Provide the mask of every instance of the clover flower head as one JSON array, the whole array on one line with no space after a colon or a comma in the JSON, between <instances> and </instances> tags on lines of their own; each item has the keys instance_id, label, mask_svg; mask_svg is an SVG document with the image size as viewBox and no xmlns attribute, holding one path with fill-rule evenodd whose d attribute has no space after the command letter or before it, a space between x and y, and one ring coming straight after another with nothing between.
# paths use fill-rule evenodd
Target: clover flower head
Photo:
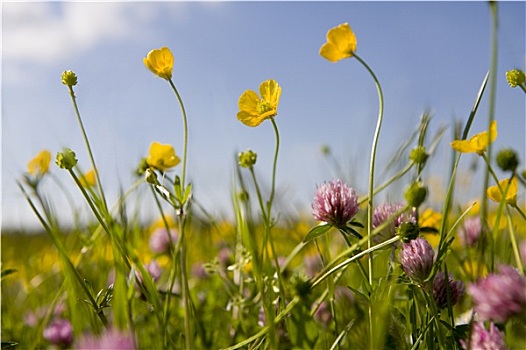
<instances>
[{"instance_id":1,"label":"clover flower head","mask_svg":"<svg viewBox=\"0 0 526 350\"><path fill-rule=\"evenodd\" d=\"M478 349L499 350L506 350L507 348L504 339L504 333L497 328L493 322L491 322L487 330L482 322L474 322L472 327L470 340L461 339L460 342L464 350Z\"/></svg>"},{"instance_id":2,"label":"clover flower head","mask_svg":"<svg viewBox=\"0 0 526 350\"><path fill-rule=\"evenodd\" d=\"M333 63L343 59L352 57L356 50L357 40L355 35L348 23L343 23L331 29L327 33L327 42L323 44L320 50L320 55Z\"/></svg>"},{"instance_id":3,"label":"clover flower head","mask_svg":"<svg viewBox=\"0 0 526 350\"><path fill-rule=\"evenodd\" d=\"M49 171L49 167L51 159L51 153L47 150L43 150L38 153L36 157L29 161L28 166L27 164L28 173L35 176L39 177L43 175Z\"/></svg>"},{"instance_id":4,"label":"clover flower head","mask_svg":"<svg viewBox=\"0 0 526 350\"><path fill-rule=\"evenodd\" d=\"M64 71L61 76L61 80L63 84L69 87L75 86L76 85L78 80L76 75L73 71L69 70L65 71Z\"/></svg>"},{"instance_id":5,"label":"clover flower head","mask_svg":"<svg viewBox=\"0 0 526 350\"><path fill-rule=\"evenodd\" d=\"M75 153L70 149L69 148L65 148L62 152L57 153L56 158L56 163L60 168L70 170L76 165L78 161L75 157L76 157Z\"/></svg>"},{"instance_id":6,"label":"clover flower head","mask_svg":"<svg viewBox=\"0 0 526 350\"><path fill-rule=\"evenodd\" d=\"M513 88L524 83L526 79L525 73L523 71L516 69L512 69L514 70L507 71L506 74L506 79L509 85Z\"/></svg>"},{"instance_id":7,"label":"clover flower head","mask_svg":"<svg viewBox=\"0 0 526 350\"><path fill-rule=\"evenodd\" d=\"M68 348L73 341L73 328L71 324L68 320L60 318L55 318L43 331L43 337L51 343L55 345L60 345Z\"/></svg>"},{"instance_id":8,"label":"clover flower head","mask_svg":"<svg viewBox=\"0 0 526 350\"><path fill-rule=\"evenodd\" d=\"M478 316L482 320L492 320L496 322L502 323L515 316L520 316L524 317L526 310L526 277L510 266L502 264L498 266L499 273L491 273L485 278L473 284L468 285L468 294L472 297L474 304L474 309Z\"/></svg>"},{"instance_id":9,"label":"clover flower head","mask_svg":"<svg viewBox=\"0 0 526 350\"><path fill-rule=\"evenodd\" d=\"M149 149L149 154L146 160L148 165L161 171L165 171L173 167L174 167L180 163L180 158L176 155L173 147L169 144L162 144L158 142L152 142Z\"/></svg>"},{"instance_id":10,"label":"clover flower head","mask_svg":"<svg viewBox=\"0 0 526 350\"><path fill-rule=\"evenodd\" d=\"M118 330L118 329L113 328L98 336L94 335L86 335L80 339L78 343L76 344L76 348L81 349L128 349L132 350L136 348L135 340L133 334Z\"/></svg>"},{"instance_id":11,"label":"clover flower head","mask_svg":"<svg viewBox=\"0 0 526 350\"><path fill-rule=\"evenodd\" d=\"M330 305L325 301L323 301L316 310L313 316L314 319L318 322L324 327L328 327L333 318L331 311Z\"/></svg>"},{"instance_id":12,"label":"clover flower head","mask_svg":"<svg viewBox=\"0 0 526 350\"><path fill-rule=\"evenodd\" d=\"M151 277L154 282L158 280L162 273L162 269L156 260L153 260L149 263L144 265L145 270L149 273ZM144 284L143 278L141 273L139 269L135 270L135 276L140 284Z\"/></svg>"},{"instance_id":13,"label":"clover flower head","mask_svg":"<svg viewBox=\"0 0 526 350\"><path fill-rule=\"evenodd\" d=\"M163 48L151 50L143 60L146 67L154 74L161 78L168 80L172 78L172 73L174 61L174 57L171 51L166 47L161 47Z\"/></svg>"},{"instance_id":14,"label":"clover flower head","mask_svg":"<svg viewBox=\"0 0 526 350\"><path fill-rule=\"evenodd\" d=\"M344 226L356 215L358 208L357 196L353 188L349 187L339 179L335 180L332 180L328 183L324 183L317 188L312 206L312 212L315 219L326 223L333 226L340 227Z\"/></svg>"},{"instance_id":15,"label":"clover flower head","mask_svg":"<svg viewBox=\"0 0 526 350\"><path fill-rule=\"evenodd\" d=\"M463 294L465 290L463 282L454 280L453 276L450 273L446 281L444 272L442 271L436 275L433 284L433 296L436 304L439 309L447 308L448 304L448 296L447 283L449 286L449 299L451 306L455 305Z\"/></svg>"},{"instance_id":16,"label":"clover flower head","mask_svg":"<svg viewBox=\"0 0 526 350\"><path fill-rule=\"evenodd\" d=\"M239 153L238 158L238 162L241 167L248 168L252 167L256 162L257 160L257 154L251 150L250 149L246 151Z\"/></svg>"},{"instance_id":17,"label":"clover flower head","mask_svg":"<svg viewBox=\"0 0 526 350\"><path fill-rule=\"evenodd\" d=\"M405 273L412 279L418 282L423 282L430 274L433 266L434 252L430 244L423 238L419 237L407 243L404 243L399 254L399 259Z\"/></svg>"},{"instance_id":18,"label":"clover flower head","mask_svg":"<svg viewBox=\"0 0 526 350\"><path fill-rule=\"evenodd\" d=\"M487 194L490 199L498 203L502 201L502 192L508 187L507 193L505 198L506 202L511 204L516 203L516 199L518 190L518 182L516 177L514 176L511 180L507 179L501 180L498 185L492 186L487 189ZM509 183L509 188L508 186Z\"/></svg>"},{"instance_id":19,"label":"clover flower head","mask_svg":"<svg viewBox=\"0 0 526 350\"><path fill-rule=\"evenodd\" d=\"M396 233L397 228L404 223L410 223L415 224L417 223L414 214L407 212L403 212L392 220L384 230L377 235L372 238L375 243L379 243L393 237ZM404 207L403 203L385 203L376 207L373 212L373 218L372 223L373 229L376 228L386 222L391 216Z\"/></svg>"},{"instance_id":20,"label":"clover flower head","mask_svg":"<svg viewBox=\"0 0 526 350\"><path fill-rule=\"evenodd\" d=\"M475 135L468 140L456 140L451 142L451 147L455 150L461 153L472 153L483 154L489 144L493 143L497 137L498 132L497 129L497 124L495 120L493 120L490 125L489 131L484 131L480 133Z\"/></svg>"},{"instance_id":21,"label":"clover flower head","mask_svg":"<svg viewBox=\"0 0 526 350\"><path fill-rule=\"evenodd\" d=\"M474 216L476 217L471 217L466 219L463 224L459 231L459 238L462 246L467 247L471 247L475 245L480 236L482 232L482 222L479 216Z\"/></svg>"},{"instance_id":22,"label":"clover flower head","mask_svg":"<svg viewBox=\"0 0 526 350\"><path fill-rule=\"evenodd\" d=\"M239 112L237 114L237 119L247 126L254 127L258 126L265 120L273 117L277 115L277 110L281 94L281 87L275 80L271 79L262 82L259 88L261 98L254 90L246 90L240 97L238 101Z\"/></svg>"},{"instance_id":23,"label":"clover flower head","mask_svg":"<svg viewBox=\"0 0 526 350\"><path fill-rule=\"evenodd\" d=\"M178 238L178 234L175 229L171 229L168 231L164 228L156 228L152 233L149 240L150 249L155 253L162 254L171 252L171 245L177 243Z\"/></svg>"}]
</instances>

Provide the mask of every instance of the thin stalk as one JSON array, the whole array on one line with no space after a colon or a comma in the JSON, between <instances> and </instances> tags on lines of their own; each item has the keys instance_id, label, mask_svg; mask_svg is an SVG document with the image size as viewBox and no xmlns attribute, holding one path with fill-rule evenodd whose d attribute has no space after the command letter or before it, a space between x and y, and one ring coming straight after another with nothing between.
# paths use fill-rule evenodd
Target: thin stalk
<instances>
[{"instance_id":1,"label":"thin stalk","mask_svg":"<svg viewBox=\"0 0 526 350\"><path fill-rule=\"evenodd\" d=\"M277 127L277 125L274 119L275 118L271 118L272 125L275 133L275 139L276 143L273 162L272 177L271 192L270 196L269 201L267 204L267 210L268 216L270 219L270 213L275 193L275 187L277 167L277 162L280 145L280 140L279 131Z\"/></svg>"},{"instance_id":2,"label":"thin stalk","mask_svg":"<svg viewBox=\"0 0 526 350\"><path fill-rule=\"evenodd\" d=\"M372 70L360 57L355 54L353 55L366 69L374 80L377 90L379 101L379 108L377 122L372 145L370 162L369 181L369 187L368 210L367 215L368 251L371 247L371 234L372 230L373 208L374 184L374 175L376 154L380 131L383 118L384 102L381 86L375 74ZM369 304L369 344L373 344L373 325L372 306ZM369 283L372 287L373 277L373 260L372 253L368 257Z\"/></svg>"},{"instance_id":3,"label":"thin stalk","mask_svg":"<svg viewBox=\"0 0 526 350\"><path fill-rule=\"evenodd\" d=\"M99 190L100 197L106 212L108 211L107 203L105 198L104 193L97 166L96 166L94 158L84 126L81 118L76 99L72 86L68 86L69 91L77 119L79 125L82 133L83 137L88 153L94 172Z\"/></svg>"},{"instance_id":4,"label":"thin stalk","mask_svg":"<svg viewBox=\"0 0 526 350\"><path fill-rule=\"evenodd\" d=\"M184 226L185 226L184 219L180 219L179 222L180 237L178 242L180 241L181 243L179 252L181 281L182 298L184 306L184 313L185 317L184 321L185 329L185 344L187 349L194 349L193 342L193 331L192 322L193 318L192 311L192 304L189 293L190 293L189 289L187 272L186 269L186 238Z\"/></svg>"},{"instance_id":5,"label":"thin stalk","mask_svg":"<svg viewBox=\"0 0 526 350\"><path fill-rule=\"evenodd\" d=\"M491 50L490 83L488 120L488 132L491 133L490 125L495 118L496 92L497 82L497 72L498 50L498 16L497 1L489 1L492 21L492 33ZM489 184L489 174L487 170L484 175L484 179L482 191L481 216L482 221L485 222L487 217L487 212L488 200L486 190ZM488 159L491 159L492 149L491 142L486 149ZM491 139L491 135L487 136ZM489 162L487 168L489 170Z\"/></svg>"},{"instance_id":6,"label":"thin stalk","mask_svg":"<svg viewBox=\"0 0 526 350\"><path fill-rule=\"evenodd\" d=\"M185 188L185 180L187 161L187 153L188 137L188 133L187 118L186 113L182 99L180 95L171 78L168 80L176 96L180 106L182 115L183 123L183 143L182 166L181 179L182 187L183 192Z\"/></svg>"},{"instance_id":7,"label":"thin stalk","mask_svg":"<svg viewBox=\"0 0 526 350\"><path fill-rule=\"evenodd\" d=\"M17 183L24 196L28 202L33 211L44 228L53 242L59 253L62 258L62 260L66 267L70 272L81 287L97 315L105 327L108 327L109 323L103 312L103 310L99 308L97 303L86 284L84 280L80 275L75 267L67 255L62 244L56 235L56 229L48 225L23 187L20 183Z\"/></svg>"}]
</instances>

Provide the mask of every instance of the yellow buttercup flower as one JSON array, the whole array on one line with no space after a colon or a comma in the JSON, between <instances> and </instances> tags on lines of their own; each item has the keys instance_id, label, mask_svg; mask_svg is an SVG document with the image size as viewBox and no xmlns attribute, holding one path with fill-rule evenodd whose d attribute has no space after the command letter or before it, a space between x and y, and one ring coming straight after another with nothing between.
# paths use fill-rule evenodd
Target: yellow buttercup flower
<instances>
[{"instance_id":1,"label":"yellow buttercup flower","mask_svg":"<svg viewBox=\"0 0 526 350\"><path fill-rule=\"evenodd\" d=\"M29 161L27 167L29 174L39 176L41 176L49 171L49 167L51 159L51 153L47 150L41 150L36 157Z\"/></svg>"},{"instance_id":2,"label":"yellow buttercup flower","mask_svg":"<svg viewBox=\"0 0 526 350\"><path fill-rule=\"evenodd\" d=\"M455 150L462 153L473 153L482 154L486 149L488 145L494 142L497 137L497 124L495 120L491 122L489 131L485 131L475 135L468 140L456 140L451 142L451 147Z\"/></svg>"},{"instance_id":3,"label":"yellow buttercup flower","mask_svg":"<svg viewBox=\"0 0 526 350\"><path fill-rule=\"evenodd\" d=\"M172 75L172 71L174 62L174 57L170 50L166 47L162 47L161 49L154 49L149 52L146 58L142 59L145 65L151 72L160 77L167 80L171 79Z\"/></svg>"},{"instance_id":4,"label":"yellow buttercup flower","mask_svg":"<svg viewBox=\"0 0 526 350\"><path fill-rule=\"evenodd\" d=\"M498 185L489 187L487 190L487 194L489 198L496 202L500 202L502 199L502 195L501 191L504 192L509 182L509 186L506 195L505 199L507 203L513 204L516 202L516 198L518 190L518 185L517 178L513 177L510 183L508 179L501 180Z\"/></svg>"},{"instance_id":5,"label":"yellow buttercup flower","mask_svg":"<svg viewBox=\"0 0 526 350\"><path fill-rule=\"evenodd\" d=\"M342 59L350 58L356 50L357 40L355 35L348 23L344 23L329 30L327 34L327 42L323 44L320 50L320 55L328 60L332 62L336 62Z\"/></svg>"},{"instance_id":6,"label":"yellow buttercup flower","mask_svg":"<svg viewBox=\"0 0 526 350\"><path fill-rule=\"evenodd\" d=\"M96 180L95 173L93 169L91 169L91 170L81 176L79 180L80 180L81 185L85 188L90 187L94 187L96 184Z\"/></svg>"},{"instance_id":7,"label":"yellow buttercup flower","mask_svg":"<svg viewBox=\"0 0 526 350\"><path fill-rule=\"evenodd\" d=\"M261 124L266 119L273 117L277 114L277 110L281 93L281 88L275 80L270 79L261 83L259 90L261 97L261 99L254 90L247 90L241 95L238 102L239 110L237 117L241 122L248 126L255 127Z\"/></svg>"},{"instance_id":8,"label":"yellow buttercup flower","mask_svg":"<svg viewBox=\"0 0 526 350\"><path fill-rule=\"evenodd\" d=\"M442 214L434 211L433 209L429 208L428 208L420 215L419 220L419 226L422 227L429 227L438 230L440 229L442 218Z\"/></svg>"},{"instance_id":9,"label":"yellow buttercup flower","mask_svg":"<svg viewBox=\"0 0 526 350\"><path fill-rule=\"evenodd\" d=\"M161 144L158 142L152 142L151 146L150 144L149 154L146 160L149 166L153 167L159 170L164 171L173 167L174 167L180 163L180 159L176 156L174 148L168 144Z\"/></svg>"}]
</instances>

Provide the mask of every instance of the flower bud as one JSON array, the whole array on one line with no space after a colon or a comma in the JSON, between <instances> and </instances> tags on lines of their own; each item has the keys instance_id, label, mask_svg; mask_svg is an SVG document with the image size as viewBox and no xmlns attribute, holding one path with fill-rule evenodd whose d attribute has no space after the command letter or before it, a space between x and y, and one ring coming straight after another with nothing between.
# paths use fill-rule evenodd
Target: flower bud
<instances>
[{"instance_id":1,"label":"flower bud","mask_svg":"<svg viewBox=\"0 0 526 350\"><path fill-rule=\"evenodd\" d=\"M73 71L69 70L68 71L64 71L61 78L63 84L69 87L75 86L77 83L77 77L75 73Z\"/></svg>"},{"instance_id":2,"label":"flower bud","mask_svg":"<svg viewBox=\"0 0 526 350\"><path fill-rule=\"evenodd\" d=\"M247 151L239 153L238 158L238 162L241 167L248 168L252 167L256 162L257 158L257 154L250 150L247 150Z\"/></svg>"},{"instance_id":3,"label":"flower bud","mask_svg":"<svg viewBox=\"0 0 526 350\"><path fill-rule=\"evenodd\" d=\"M139 163L135 171L135 174L138 176L143 176L148 168L149 168L149 166L146 158L142 158Z\"/></svg>"},{"instance_id":4,"label":"flower bud","mask_svg":"<svg viewBox=\"0 0 526 350\"><path fill-rule=\"evenodd\" d=\"M70 170L76 165L78 160L75 158L75 154L71 149L67 148L65 148L62 152L58 152L56 158L56 163L60 168Z\"/></svg>"},{"instance_id":5,"label":"flower bud","mask_svg":"<svg viewBox=\"0 0 526 350\"><path fill-rule=\"evenodd\" d=\"M417 181L410 185L408 189L406 191L404 196L410 206L417 208L418 207L423 203L427 196L427 189L423 184L423 183Z\"/></svg>"},{"instance_id":6,"label":"flower bud","mask_svg":"<svg viewBox=\"0 0 526 350\"><path fill-rule=\"evenodd\" d=\"M144 173L146 182L147 182L154 185L158 185L159 183L155 171L150 168L148 168Z\"/></svg>"},{"instance_id":7,"label":"flower bud","mask_svg":"<svg viewBox=\"0 0 526 350\"><path fill-rule=\"evenodd\" d=\"M507 71L506 74L506 79L509 85L513 88L524 83L526 79L525 74L523 71L516 69L512 69L514 70Z\"/></svg>"},{"instance_id":8,"label":"flower bud","mask_svg":"<svg viewBox=\"0 0 526 350\"><path fill-rule=\"evenodd\" d=\"M421 146L417 146L411 150L409 157L410 160L417 164L424 164L428 158L429 156L426 152L426 151L425 147Z\"/></svg>"},{"instance_id":9,"label":"flower bud","mask_svg":"<svg viewBox=\"0 0 526 350\"><path fill-rule=\"evenodd\" d=\"M515 151L511 149L504 149L500 151L499 151L496 157L496 160L499 167L501 169L504 171L515 171L519 163L519 161L517 155Z\"/></svg>"}]
</instances>

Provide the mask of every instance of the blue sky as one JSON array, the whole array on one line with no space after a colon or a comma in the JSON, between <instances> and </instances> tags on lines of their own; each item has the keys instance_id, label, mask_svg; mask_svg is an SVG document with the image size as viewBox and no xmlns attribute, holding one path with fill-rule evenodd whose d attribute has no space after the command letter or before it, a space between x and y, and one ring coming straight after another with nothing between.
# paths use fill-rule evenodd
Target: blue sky
<instances>
[{"instance_id":1,"label":"blue sky","mask_svg":"<svg viewBox=\"0 0 526 350\"><path fill-rule=\"evenodd\" d=\"M370 150L378 107L375 87L364 69L353 59L331 64L317 54L328 29L347 21L358 36L358 54L377 72L385 97L385 121L381 133L377 171L379 181L383 178L386 163L417 125L424 110L432 113L431 133L443 126L449 127L427 174L430 180L446 176L449 163L453 123L465 121L490 62L490 12L487 2L339 2L58 2L2 3L2 226L18 228L38 224L14 183L26 169L26 163L43 148L55 153L66 146L74 149L84 170L90 167L66 88L60 82L61 72L70 69L76 72L80 80L75 92L108 197L115 199L121 187L127 188L133 181L132 172L152 141L173 144L179 154L182 150L182 125L179 107L168 84L145 69L142 59L151 49L168 46L175 55L173 79L182 96L189 118L189 179L194 183L196 199L217 216L228 212L235 153L250 148L258 153L257 173L264 185L269 183L274 141L272 126L267 122L254 129L237 122L237 99L245 89L257 89L261 82L272 77L284 88L276 120L282 140L278 168L278 195L290 210L308 210L316 185L336 175L319 150L326 143L343 165L351 185L360 193L366 192ZM525 161L525 116L524 93L507 85L504 71L525 66L525 2L499 2L499 56L496 116L500 133L494 148L513 147ZM471 133L483 131L487 127L488 104L486 95ZM68 175L53 165L52 172L77 195ZM463 186L468 196L481 193L481 184L468 180ZM66 203L62 195L51 195L60 209ZM469 154L461 160L466 167L477 159ZM390 193L396 201L404 182ZM57 190L52 181L44 185L51 191ZM440 199L439 186L433 195Z\"/></svg>"}]
</instances>

